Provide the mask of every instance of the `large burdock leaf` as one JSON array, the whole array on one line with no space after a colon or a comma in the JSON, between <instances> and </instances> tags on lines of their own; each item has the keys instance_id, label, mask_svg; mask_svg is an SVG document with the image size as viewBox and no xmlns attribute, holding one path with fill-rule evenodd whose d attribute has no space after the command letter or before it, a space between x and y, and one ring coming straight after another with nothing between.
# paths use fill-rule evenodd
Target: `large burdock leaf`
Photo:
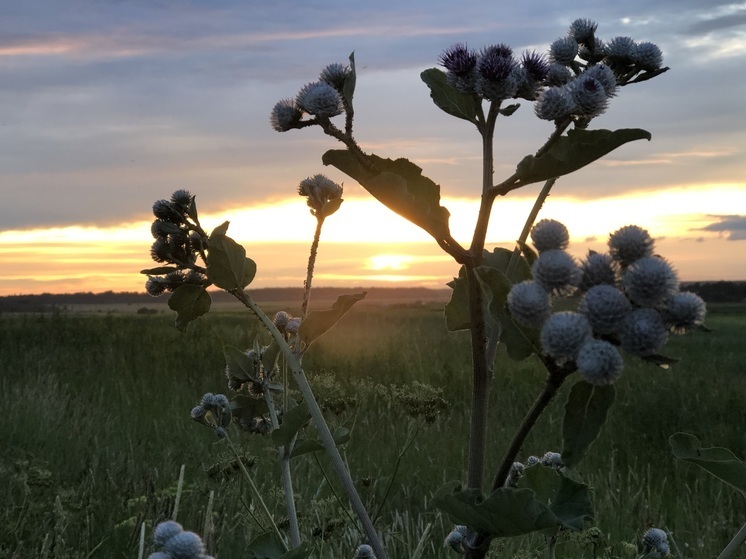
<instances>
[{"instance_id":1,"label":"large burdock leaf","mask_svg":"<svg viewBox=\"0 0 746 559\"><path fill-rule=\"evenodd\" d=\"M746 462L737 458L733 452L726 448L720 447L703 448L698 438L690 434L680 432L673 435L668 439L674 454L679 459L693 463L704 469L713 475L746 495Z\"/></svg>"},{"instance_id":2,"label":"large burdock leaf","mask_svg":"<svg viewBox=\"0 0 746 559\"><path fill-rule=\"evenodd\" d=\"M357 302L363 299L367 295L367 291L356 294L340 296L330 309L321 311L312 311L308 315L301 323L298 334L300 338L308 347L337 323L344 314Z\"/></svg>"},{"instance_id":3,"label":"large burdock leaf","mask_svg":"<svg viewBox=\"0 0 746 559\"><path fill-rule=\"evenodd\" d=\"M547 505L537 500L534 491L527 489L499 488L484 500L480 491L472 489L461 489L459 482L450 482L437 491L432 500L434 505L448 514L453 523L466 526L486 536L501 537L513 537L558 526L560 522Z\"/></svg>"},{"instance_id":4,"label":"large burdock leaf","mask_svg":"<svg viewBox=\"0 0 746 559\"><path fill-rule=\"evenodd\" d=\"M292 440L301 428L302 428L310 421L311 417L307 404L303 403L288 410L283 416L281 426L272 433L272 441L277 446L289 446Z\"/></svg>"},{"instance_id":5,"label":"large burdock leaf","mask_svg":"<svg viewBox=\"0 0 746 559\"><path fill-rule=\"evenodd\" d=\"M549 467L539 464L525 468L523 475L518 483L518 488L525 488L534 491L537 499L548 506L564 528L582 532L587 521L592 521L594 517L594 511L590 495L590 490L587 485L574 480Z\"/></svg>"},{"instance_id":6,"label":"large burdock leaf","mask_svg":"<svg viewBox=\"0 0 746 559\"><path fill-rule=\"evenodd\" d=\"M365 167L347 150L329 150L321 157L324 165L332 165L356 180L377 199L393 211L422 228L438 240L450 235L448 220L450 215L447 209L440 205L440 186L430 179L422 175L422 169L408 160L403 158L394 160L382 158L372 154L366 156L371 164L381 172L374 172Z\"/></svg>"},{"instance_id":7,"label":"large burdock leaf","mask_svg":"<svg viewBox=\"0 0 746 559\"><path fill-rule=\"evenodd\" d=\"M613 385L595 386L584 381L579 381L571 389L565 408L565 413L563 425L563 439L562 462L569 468L577 464L598 436L606 420L608 412L615 399L615 389Z\"/></svg>"},{"instance_id":8,"label":"large burdock leaf","mask_svg":"<svg viewBox=\"0 0 746 559\"><path fill-rule=\"evenodd\" d=\"M430 89L430 95L435 105L445 112L451 115L478 125L477 115L480 109L478 98L474 95L465 94L459 91L448 83L446 73L436 68L432 68L422 72L420 76L422 80Z\"/></svg>"},{"instance_id":9,"label":"large burdock leaf","mask_svg":"<svg viewBox=\"0 0 746 559\"><path fill-rule=\"evenodd\" d=\"M632 141L644 139L651 140L651 135L648 131L640 129L594 130L572 129L566 135L558 138L548 151L539 157L532 155L527 156L518 164L516 172L516 179L524 184L529 184L544 181L571 173L604 156L624 144Z\"/></svg>"},{"instance_id":10,"label":"large burdock leaf","mask_svg":"<svg viewBox=\"0 0 746 559\"><path fill-rule=\"evenodd\" d=\"M245 249L225 234L228 227L227 221L212 232L208 240L208 263L206 272L208 277L216 286L229 291L239 289L243 289L253 281L256 271L256 265L254 261L246 257Z\"/></svg>"},{"instance_id":11,"label":"large burdock leaf","mask_svg":"<svg viewBox=\"0 0 746 559\"><path fill-rule=\"evenodd\" d=\"M184 332L190 322L210 311L211 299L204 286L192 284L186 284L180 286L173 292L168 301L168 306L173 310L177 312L177 316L175 324L178 330Z\"/></svg>"}]
</instances>

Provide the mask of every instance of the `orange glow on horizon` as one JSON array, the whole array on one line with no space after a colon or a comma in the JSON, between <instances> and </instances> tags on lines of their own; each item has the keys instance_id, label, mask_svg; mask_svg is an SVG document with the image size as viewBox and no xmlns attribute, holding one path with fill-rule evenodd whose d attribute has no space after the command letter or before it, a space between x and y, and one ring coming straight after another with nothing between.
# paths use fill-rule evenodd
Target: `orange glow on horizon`
<instances>
[{"instance_id":1,"label":"orange glow on horizon","mask_svg":"<svg viewBox=\"0 0 746 559\"><path fill-rule=\"evenodd\" d=\"M658 251L676 265L683 280L746 279L746 255L740 246L719 234L700 230L721 215L733 215L734 209L746 207L745 185L706 185L588 201L551 196L539 216L560 220L568 226L572 239L570 250L578 258L591 249L603 252L609 232L631 223L646 227L657 240ZM157 265L149 260L150 222L133 222L114 227L76 226L0 232L0 295L47 292L54 293L77 291L143 291L144 278L138 270ZM442 253L430 236L372 199L351 197L344 202L339 212L325 221L315 279L316 285L401 285L442 287L458 272L458 264ZM201 222L207 231L229 219L231 223L228 234L241 243L260 268L254 287L302 285L309 246L315 223L303 201L297 197L269 204L202 215ZM517 197L496 200L488 236L488 247L497 244L510 248L534 201ZM450 210L453 236L465 246L470 238L478 208L477 199L445 198L441 203Z\"/></svg>"}]
</instances>

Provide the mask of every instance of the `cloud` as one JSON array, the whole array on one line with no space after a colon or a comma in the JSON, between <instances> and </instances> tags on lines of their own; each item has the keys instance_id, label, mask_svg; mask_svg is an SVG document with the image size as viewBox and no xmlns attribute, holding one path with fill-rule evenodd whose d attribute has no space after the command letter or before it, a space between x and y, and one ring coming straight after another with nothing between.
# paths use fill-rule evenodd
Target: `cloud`
<instances>
[{"instance_id":1,"label":"cloud","mask_svg":"<svg viewBox=\"0 0 746 559\"><path fill-rule=\"evenodd\" d=\"M709 216L719 220L697 230L722 233L727 235L727 240L732 241L746 240L746 216L738 215L725 215L721 216Z\"/></svg>"},{"instance_id":2,"label":"cloud","mask_svg":"<svg viewBox=\"0 0 746 559\"><path fill-rule=\"evenodd\" d=\"M693 24L686 30L687 34L696 35L700 35L707 34L725 29L730 29L735 27L739 27L746 24L746 13L735 15L726 15L697 22Z\"/></svg>"}]
</instances>

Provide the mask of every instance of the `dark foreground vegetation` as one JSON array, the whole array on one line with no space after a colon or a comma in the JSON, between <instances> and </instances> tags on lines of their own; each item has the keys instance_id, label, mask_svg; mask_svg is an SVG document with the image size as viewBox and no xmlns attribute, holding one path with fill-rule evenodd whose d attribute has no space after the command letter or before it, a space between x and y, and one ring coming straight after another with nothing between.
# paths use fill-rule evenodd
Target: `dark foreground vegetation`
<instances>
[{"instance_id":1,"label":"dark foreground vegetation","mask_svg":"<svg viewBox=\"0 0 746 559\"><path fill-rule=\"evenodd\" d=\"M179 469L185 464L185 482L178 519L189 529L206 534L210 551L222 559L243 559L245 546L258 533L253 502L226 447L207 429L189 420L189 412L204 392L226 392L222 345L249 347L258 332L256 319L238 313L206 315L180 336L170 315L52 313L42 314L4 314L0 319L0 389L4 408L0 418L0 558L135 558L141 522L150 527L171 515ZM410 559L421 542L421 558L456 557L441 545L451 526L429 503L430 495L445 482L458 476L465 459L470 365L465 337L444 331L441 306L422 305L406 309L369 306L354 310L311 350L304 361L317 393L333 422L352 430L344 453L394 559ZM685 558L715 557L744 521L745 499L717 480L673 458L667 440L672 433L683 430L697 435L705 446L728 446L742 458L746 453L746 381L743 339L746 311L726 313L711 312L707 322L714 332L673 338L666 352L683 360L669 370L631 361L618 385L618 396L609 422L578 471L594 488L599 530L561 539L557 557L634 557L634 538L649 525L669 528ZM348 558L360 538L325 477L332 474L323 454L299 457L295 481L302 527L317 547L316 557ZM530 359L499 371L502 389L493 393L499 413L491 416L490 447L493 462L544 381L540 368ZM272 508L282 522L283 510L274 451L266 438L233 433ZM559 449L564 390L524 447L521 458ZM541 557L513 554L520 542L495 546L492 557ZM529 540L538 551L541 540Z\"/></svg>"}]
</instances>

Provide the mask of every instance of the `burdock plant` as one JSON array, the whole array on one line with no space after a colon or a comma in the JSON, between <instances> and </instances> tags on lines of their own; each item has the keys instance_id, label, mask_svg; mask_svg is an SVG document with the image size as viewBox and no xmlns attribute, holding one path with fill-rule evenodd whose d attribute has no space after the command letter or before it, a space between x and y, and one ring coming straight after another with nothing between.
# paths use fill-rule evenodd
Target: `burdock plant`
<instances>
[{"instance_id":1,"label":"burdock plant","mask_svg":"<svg viewBox=\"0 0 746 559\"><path fill-rule=\"evenodd\" d=\"M450 331L466 330L470 333L472 367L469 446L463 479L446 484L429 501L451 519L456 527L445 539L446 546L470 559L483 559L495 540L539 531L546 539L546 557L553 557L557 536L564 531L583 531L594 518L591 492L574 469L598 436L615 397L615 381L622 375L625 359L644 359L653 366L670 367L676 360L661 353L671 333L679 334L701 327L706 309L695 294L681 292L674 268L654 252L654 243L647 231L632 225L610 234L608 254L591 252L580 263L566 252L570 235L563 224L550 220L535 221L555 182L627 143L652 137L643 129L593 130L592 121L607 110L625 87L666 73L660 48L625 36L601 40L595 22L578 18L565 35L553 41L546 56L529 51L517 56L508 45L494 43L475 50L460 42L446 49L438 58L442 68L426 69L421 75L437 108L473 126L482 138L481 204L471 242L466 247L450 235L448 210L440 204L440 187L407 158L390 159L363 151L353 133L356 72L354 55L347 64L332 63L294 96L280 100L271 110L270 125L278 132L317 127L344 146L324 153L321 160L350 176L387 207L423 229L460 267L444 317ZM303 353L365 294L342 296L329 310L307 311L321 228L325 219L340 208L342 188L327 178L319 174L303 180L298 188L318 222L308 263L301 317L282 312L270 319L245 291L257 269L242 247L227 236L228 222L207 234L200 228L193 196L182 191L155 205L153 258L164 266L146 271L149 293L173 292L168 304L176 311L179 329L210 310L210 285L227 291L254 313L272 337L273 343L246 351L226 347L227 372L233 399L207 394L191 414L230 443L230 429L271 432L279 452L290 527L289 542L277 529L260 537L249 551L260 557L303 559L314 552L294 521L290 459L301 428L311 418L367 539L346 555L386 559L388 555L336 446L339 441L328 428L302 367ZM488 412L500 422L500 410L488 410L490 390L499 389L504 377L496 357L498 345L506 345L508 357L517 361L536 355L547 371L546 380L494 469L487 472ZM548 137L536 152L521 159L512 175L494 182L494 135L499 119L512 117L521 106L516 100L532 102L534 115L548 123ZM486 234L494 202L499 198L535 182L544 184L513 250L486 247ZM525 464L515 461L528 435L561 386L569 379L576 379L565 407L561 451L528 457ZM645 533L640 549L641 557L665 556L670 550L661 530ZM295 406L287 400L287 384L276 367L281 355L304 400ZM678 438L671 443L682 459L691 459L691 441ZM555 300L573 294L578 308L553 312Z\"/></svg>"}]
</instances>

